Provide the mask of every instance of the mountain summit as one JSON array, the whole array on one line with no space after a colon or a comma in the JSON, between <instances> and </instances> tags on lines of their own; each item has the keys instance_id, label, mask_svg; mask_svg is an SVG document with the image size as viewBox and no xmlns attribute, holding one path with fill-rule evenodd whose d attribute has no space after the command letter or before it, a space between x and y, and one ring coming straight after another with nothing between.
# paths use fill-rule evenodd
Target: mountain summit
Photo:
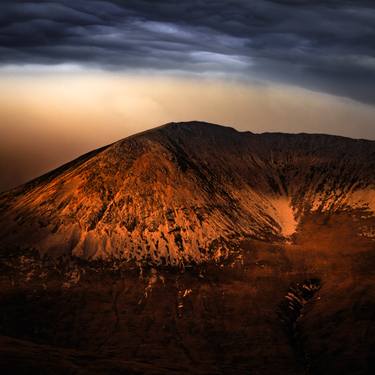
<instances>
[{"instance_id":1,"label":"mountain summit","mask_svg":"<svg viewBox=\"0 0 375 375\"><path fill-rule=\"evenodd\" d=\"M87 154L22 186L0 195L0 243L2 247L35 248L41 252L56 255L67 253L86 258L117 257L139 261L146 260L156 264L177 264L225 258L241 239L249 237L266 241L290 241L305 216L316 213L361 212L371 215L375 210L375 142L323 135L237 132L234 128L193 121L184 123L172 123L134 135ZM359 235L372 236L374 230L365 226Z\"/></svg>"}]
</instances>

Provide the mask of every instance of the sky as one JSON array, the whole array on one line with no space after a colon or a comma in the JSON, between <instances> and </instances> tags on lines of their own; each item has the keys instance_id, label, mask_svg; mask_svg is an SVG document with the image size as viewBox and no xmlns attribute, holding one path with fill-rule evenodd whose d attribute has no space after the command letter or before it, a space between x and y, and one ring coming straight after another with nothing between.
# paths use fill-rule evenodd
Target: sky
<instances>
[{"instance_id":1,"label":"sky","mask_svg":"<svg viewBox=\"0 0 375 375\"><path fill-rule=\"evenodd\" d=\"M140 131L171 121L201 120L232 126L239 130L258 132L282 131L289 132L327 133L375 140L375 2L363 0L333 0L329 1L297 0L187 0L183 1L161 0L88 0L4 1L0 1L0 192L13 187L64 163L83 153Z\"/></svg>"}]
</instances>

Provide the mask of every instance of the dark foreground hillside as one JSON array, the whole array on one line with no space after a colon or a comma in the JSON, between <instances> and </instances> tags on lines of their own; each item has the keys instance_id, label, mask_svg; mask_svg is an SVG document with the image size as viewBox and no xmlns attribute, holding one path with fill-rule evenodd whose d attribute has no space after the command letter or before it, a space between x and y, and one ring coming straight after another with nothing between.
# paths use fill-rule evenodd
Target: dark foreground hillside
<instances>
[{"instance_id":1,"label":"dark foreground hillside","mask_svg":"<svg viewBox=\"0 0 375 375\"><path fill-rule=\"evenodd\" d=\"M356 224L344 215L333 219L323 215L306 219L293 245L272 244L256 241L244 241L237 256L219 264L209 264L184 268L155 268L151 266L98 261L88 262L77 259L41 260L31 255L3 257L2 261L0 293L0 369L6 374L283 374L372 374L375 368L375 247L373 242L356 236Z\"/></svg>"}]
</instances>

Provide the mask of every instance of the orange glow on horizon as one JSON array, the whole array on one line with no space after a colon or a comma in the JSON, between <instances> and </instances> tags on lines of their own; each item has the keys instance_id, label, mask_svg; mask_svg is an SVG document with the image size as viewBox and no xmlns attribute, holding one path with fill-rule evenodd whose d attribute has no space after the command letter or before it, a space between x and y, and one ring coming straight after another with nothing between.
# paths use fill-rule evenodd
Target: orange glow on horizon
<instances>
[{"instance_id":1,"label":"orange glow on horizon","mask_svg":"<svg viewBox=\"0 0 375 375\"><path fill-rule=\"evenodd\" d=\"M24 181L61 164L85 152L149 128L173 121L199 120L232 126L240 130L248 130L254 132L300 132L337 134L360 138L375 139L373 123L375 108L350 100L289 86L265 84L245 84L217 79L198 78L160 77L149 75L135 75L79 72L74 74L63 73L55 74L3 75L0 91L0 146L1 154L0 171L3 185L0 190Z\"/></svg>"}]
</instances>

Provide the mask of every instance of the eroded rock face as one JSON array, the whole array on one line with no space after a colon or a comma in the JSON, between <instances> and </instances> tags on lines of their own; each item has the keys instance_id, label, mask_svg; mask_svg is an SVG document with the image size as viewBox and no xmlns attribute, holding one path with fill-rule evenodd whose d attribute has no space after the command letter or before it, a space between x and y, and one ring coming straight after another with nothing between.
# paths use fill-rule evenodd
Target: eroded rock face
<instances>
[{"instance_id":1,"label":"eroded rock face","mask_svg":"<svg viewBox=\"0 0 375 375\"><path fill-rule=\"evenodd\" d=\"M208 260L225 258L237 245L239 239L248 237L271 241L289 239L306 213L316 212L361 211L364 217L372 216L375 209L375 142L322 135L255 134L238 132L233 129L204 123L193 122L177 124L173 123L130 137L88 154L44 176L0 196L0 234L2 247L16 246L36 249L43 253L54 254L68 253L86 258L117 257L160 264L200 263ZM372 237L374 228L364 225L363 234Z\"/></svg>"}]
</instances>

